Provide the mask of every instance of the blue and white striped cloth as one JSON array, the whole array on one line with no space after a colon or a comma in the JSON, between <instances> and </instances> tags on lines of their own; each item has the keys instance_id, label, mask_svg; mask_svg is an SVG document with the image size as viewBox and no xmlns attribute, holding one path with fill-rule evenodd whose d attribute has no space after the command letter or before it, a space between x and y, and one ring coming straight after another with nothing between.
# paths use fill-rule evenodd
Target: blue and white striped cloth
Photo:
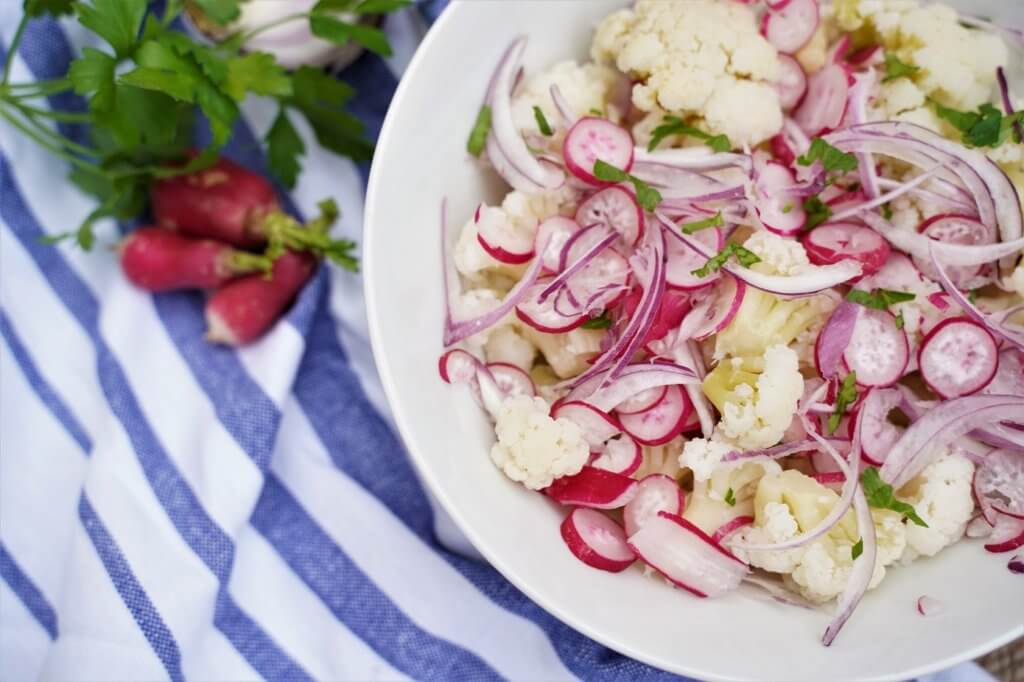
<instances>
[{"instance_id":1,"label":"blue and white striped cloth","mask_svg":"<svg viewBox=\"0 0 1024 682\"><path fill-rule=\"evenodd\" d=\"M0 679L388 680L393 679L635 680L672 677L597 645L548 615L480 560L425 493L392 429L369 352L359 277L324 267L278 327L261 342L238 351L212 347L203 340L202 296L190 293L149 296L126 283L110 250L122 228L110 222L99 225L99 247L91 253L43 245L39 238L74 228L93 205L66 180L67 165L37 149L7 125L0 125L0 599ZM352 108L376 136L397 81L428 24L445 4L435 0L390 17L386 24L397 54L387 61L366 53L340 76L360 92ZM358 240L367 168L319 151L303 127L309 153L299 185L283 203L298 214L311 214L321 198L334 195L345 213L337 233ZM61 76L89 36L73 22L43 19L31 22L13 65L15 81ZM252 169L265 168L257 144L275 113L266 101L248 101L227 154ZM0 2L0 61L19 18L21 2ZM85 106L78 97L54 97L48 105L73 110Z\"/></svg>"}]
</instances>

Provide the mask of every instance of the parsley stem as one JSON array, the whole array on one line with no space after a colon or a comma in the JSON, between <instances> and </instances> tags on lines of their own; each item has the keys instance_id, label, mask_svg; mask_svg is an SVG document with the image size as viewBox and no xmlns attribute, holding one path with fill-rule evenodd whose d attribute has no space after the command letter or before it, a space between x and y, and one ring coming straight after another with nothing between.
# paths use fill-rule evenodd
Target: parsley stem
<instances>
[{"instance_id":1,"label":"parsley stem","mask_svg":"<svg viewBox=\"0 0 1024 682\"><path fill-rule=\"evenodd\" d=\"M38 144L72 164L86 171L101 177L106 177L105 173L92 163L80 159L41 135L37 130L27 125L0 106L0 116Z\"/></svg>"},{"instance_id":2,"label":"parsley stem","mask_svg":"<svg viewBox=\"0 0 1024 682\"><path fill-rule=\"evenodd\" d=\"M12 102L16 107L27 115L35 115L53 119L59 121L88 123L92 121L93 117L89 114L72 112L56 111L28 105L18 102Z\"/></svg>"},{"instance_id":3,"label":"parsley stem","mask_svg":"<svg viewBox=\"0 0 1024 682\"><path fill-rule=\"evenodd\" d=\"M37 128L40 133L47 136L53 141L69 151L95 158L100 156L99 152L93 148L87 147L77 143L56 131L40 121L35 113L19 104L14 104L22 113L25 118Z\"/></svg>"},{"instance_id":4,"label":"parsley stem","mask_svg":"<svg viewBox=\"0 0 1024 682\"><path fill-rule=\"evenodd\" d=\"M309 17L309 13L295 13L280 18L258 27L247 33L242 35L240 39L232 41L236 44L243 45L254 37L266 31L286 23L300 19L305 19Z\"/></svg>"},{"instance_id":5,"label":"parsley stem","mask_svg":"<svg viewBox=\"0 0 1024 682\"><path fill-rule=\"evenodd\" d=\"M71 88L71 82L66 78L49 79L33 81L21 83L5 83L0 86L0 92L6 91L10 91L13 96L21 96L13 94L18 91L27 89L32 90L37 90L49 92L60 92Z\"/></svg>"},{"instance_id":6,"label":"parsley stem","mask_svg":"<svg viewBox=\"0 0 1024 682\"><path fill-rule=\"evenodd\" d=\"M7 54L7 59L4 66L2 78L0 84L7 85L15 57L25 29L29 19L29 15L26 11L22 16L15 33L8 47Z\"/></svg>"}]
</instances>

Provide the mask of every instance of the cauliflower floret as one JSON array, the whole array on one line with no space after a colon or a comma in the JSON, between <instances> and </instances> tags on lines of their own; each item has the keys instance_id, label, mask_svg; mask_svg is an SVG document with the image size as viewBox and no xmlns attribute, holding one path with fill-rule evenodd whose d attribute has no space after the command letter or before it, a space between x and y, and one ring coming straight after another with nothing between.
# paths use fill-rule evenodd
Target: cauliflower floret
<instances>
[{"instance_id":1,"label":"cauliflower floret","mask_svg":"<svg viewBox=\"0 0 1024 682\"><path fill-rule=\"evenodd\" d=\"M528 78L515 95L513 102L513 114L516 125L522 131L540 133L533 109L534 105L539 107L552 127L561 119L550 93L551 87L556 84L567 102L576 115L585 115L592 110L606 112L609 96L623 77L613 69L604 65L589 63L581 65L573 61L564 61ZM607 111L614 119L626 112Z\"/></svg>"},{"instance_id":2,"label":"cauliflower floret","mask_svg":"<svg viewBox=\"0 0 1024 682\"><path fill-rule=\"evenodd\" d=\"M714 354L717 359L727 356L743 357L746 364L755 368L759 366L760 358L769 346L779 344L786 345L791 343L804 331L817 321L829 314L836 304L830 296L820 295L787 300L766 292L748 287L736 316L715 338Z\"/></svg>"},{"instance_id":3,"label":"cauliflower floret","mask_svg":"<svg viewBox=\"0 0 1024 682\"><path fill-rule=\"evenodd\" d=\"M804 381L798 366L798 357L792 349L780 344L767 348L763 357L763 369L760 374L744 369L742 360L735 358L722 361L703 381L703 390L722 416L718 427L724 437L744 449L753 449L769 447L779 442L789 425L803 392Z\"/></svg>"},{"instance_id":4,"label":"cauliflower floret","mask_svg":"<svg viewBox=\"0 0 1024 682\"><path fill-rule=\"evenodd\" d=\"M501 296L495 290L484 288L467 290L461 294L458 304L458 311L459 317L470 318L479 316L497 307L501 301ZM475 355L479 355L481 350L488 342L491 335L497 330L513 321L511 313L494 325L470 337L466 341Z\"/></svg>"},{"instance_id":5,"label":"cauliflower floret","mask_svg":"<svg viewBox=\"0 0 1024 682\"><path fill-rule=\"evenodd\" d=\"M532 368L537 349L531 342L523 337L517 329L518 325L512 325L502 326L492 330L484 346L484 353L488 363L506 363L517 366L527 372Z\"/></svg>"},{"instance_id":6,"label":"cauliflower floret","mask_svg":"<svg viewBox=\"0 0 1024 682\"><path fill-rule=\"evenodd\" d=\"M767 475L778 475L782 470L778 463L765 457L761 459L730 463L718 466L711 477L703 481L695 481L693 491L688 498L684 510L683 517L709 534L713 534L721 526L736 517L753 515L755 494L760 480Z\"/></svg>"},{"instance_id":7,"label":"cauliflower floret","mask_svg":"<svg viewBox=\"0 0 1024 682\"><path fill-rule=\"evenodd\" d=\"M694 438L685 444L682 453L679 457L679 466L690 469L693 473L695 481L703 482L711 478L714 471L720 464L725 455L735 450L730 444L702 438Z\"/></svg>"},{"instance_id":8,"label":"cauliflower floret","mask_svg":"<svg viewBox=\"0 0 1024 682\"><path fill-rule=\"evenodd\" d=\"M942 549L958 541L962 536L974 510L972 487L974 465L960 454L947 454L930 465L917 477L900 490L898 496L903 500L913 505L918 514L929 526L923 527L908 521L906 525L907 548L903 561L908 562L920 556L933 556Z\"/></svg>"},{"instance_id":9,"label":"cauliflower floret","mask_svg":"<svg viewBox=\"0 0 1024 682\"><path fill-rule=\"evenodd\" d=\"M1007 288L1016 292L1018 296L1024 299L1024 259L1016 267L1012 273L1012 274L1005 278Z\"/></svg>"},{"instance_id":10,"label":"cauliflower floret","mask_svg":"<svg viewBox=\"0 0 1024 682\"><path fill-rule=\"evenodd\" d=\"M578 328L564 334L552 334L541 332L527 325L522 325L520 333L540 350L547 363L559 378L564 379L576 376L589 367L587 360L600 351L600 344L606 330L594 330Z\"/></svg>"},{"instance_id":11,"label":"cauliflower floret","mask_svg":"<svg viewBox=\"0 0 1024 682\"><path fill-rule=\"evenodd\" d=\"M512 480L523 483L527 488L539 490L549 486L555 478L578 473L589 459L589 447L578 425L566 419L552 419L549 415L549 405L544 399L518 395L505 401L498 412L495 429L498 441L491 449L491 459Z\"/></svg>"},{"instance_id":12,"label":"cauliflower floret","mask_svg":"<svg viewBox=\"0 0 1024 682\"><path fill-rule=\"evenodd\" d=\"M735 145L757 144L777 133L782 126L782 113L773 83L779 71L777 51L759 34L753 12L743 5L712 0L690 0L686 2L665 2L658 0L640 0L633 8L613 13L602 21L593 37L592 56L598 63L613 63L639 81L633 88L633 102L642 111L651 111L658 107L682 116L703 115L712 133L727 135Z\"/></svg>"},{"instance_id":13,"label":"cauliflower floret","mask_svg":"<svg viewBox=\"0 0 1024 682\"><path fill-rule=\"evenodd\" d=\"M757 230L743 243L744 247L752 251L760 258L761 262L755 264L752 269L769 274L788 276L802 273L810 267L810 262L805 250L799 241L784 238L765 230Z\"/></svg>"}]
</instances>

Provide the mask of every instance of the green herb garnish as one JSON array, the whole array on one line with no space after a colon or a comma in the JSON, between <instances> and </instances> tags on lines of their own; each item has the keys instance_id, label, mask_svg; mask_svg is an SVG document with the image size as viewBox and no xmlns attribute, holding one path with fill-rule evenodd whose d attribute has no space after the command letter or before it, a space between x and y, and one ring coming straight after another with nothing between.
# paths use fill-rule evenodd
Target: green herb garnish
<instances>
[{"instance_id":1,"label":"green herb garnish","mask_svg":"<svg viewBox=\"0 0 1024 682\"><path fill-rule=\"evenodd\" d=\"M990 103L982 104L976 112L965 112L946 107L933 101L937 115L948 122L962 134L962 141L966 146L996 148L1012 136L1014 141L1018 143L1022 142L1014 128L1016 124L1024 120L1024 110L1007 116Z\"/></svg>"},{"instance_id":2,"label":"green herb garnish","mask_svg":"<svg viewBox=\"0 0 1024 682\"><path fill-rule=\"evenodd\" d=\"M858 160L854 154L841 151L821 138L815 138L806 153L797 158L798 165L809 166L816 162L821 162L824 169L827 173L846 173L855 170L858 166Z\"/></svg>"},{"instance_id":3,"label":"green herb garnish","mask_svg":"<svg viewBox=\"0 0 1024 682\"><path fill-rule=\"evenodd\" d=\"M553 131L539 106L533 106L533 113L539 129L542 134L549 137L553 135Z\"/></svg>"},{"instance_id":4,"label":"green herb garnish","mask_svg":"<svg viewBox=\"0 0 1024 682\"><path fill-rule=\"evenodd\" d=\"M687 135L701 140L713 150L720 153L727 152L732 149L732 143L726 135L712 135L686 123L681 118L674 116L665 116L662 123L653 130L651 139L648 145L648 151L653 151L667 137L671 135Z\"/></svg>"},{"instance_id":5,"label":"green herb garnish","mask_svg":"<svg viewBox=\"0 0 1024 682\"><path fill-rule=\"evenodd\" d=\"M887 220L891 220L893 216L893 210L888 202L881 206L881 212L883 217Z\"/></svg>"},{"instance_id":6,"label":"green herb garnish","mask_svg":"<svg viewBox=\"0 0 1024 682\"><path fill-rule=\"evenodd\" d=\"M905 320L904 316L903 311L899 311L895 318L895 322L896 328L902 330L905 326Z\"/></svg>"},{"instance_id":7,"label":"green herb garnish","mask_svg":"<svg viewBox=\"0 0 1024 682\"><path fill-rule=\"evenodd\" d=\"M712 273L718 271L730 258L735 256L738 262L745 267L749 267L761 261L761 260L756 254L742 246L729 242L723 249L714 256L708 259L702 267L690 272L697 277L706 277Z\"/></svg>"},{"instance_id":8,"label":"green herb garnish","mask_svg":"<svg viewBox=\"0 0 1024 682\"><path fill-rule=\"evenodd\" d=\"M594 164L593 173L597 179L607 182L630 182L634 187L638 203L646 210L653 211L661 201L661 194L645 182L604 161L597 159Z\"/></svg>"},{"instance_id":9,"label":"green herb garnish","mask_svg":"<svg viewBox=\"0 0 1024 682\"><path fill-rule=\"evenodd\" d=\"M733 489L731 487L727 489L724 497L724 501L730 506L735 506L736 502Z\"/></svg>"},{"instance_id":10,"label":"green herb garnish","mask_svg":"<svg viewBox=\"0 0 1024 682\"><path fill-rule=\"evenodd\" d=\"M490 129L492 112L491 107L485 104L481 107L467 142L467 151L475 157L479 157L485 146Z\"/></svg>"},{"instance_id":11,"label":"green herb garnish","mask_svg":"<svg viewBox=\"0 0 1024 682\"><path fill-rule=\"evenodd\" d=\"M851 559L855 560L862 555L863 551L863 539L861 538L851 547Z\"/></svg>"},{"instance_id":12,"label":"green herb garnish","mask_svg":"<svg viewBox=\"0 0 1024 682\"><path fill-rule=\"evenodd\" d=\"M832 209L817 196L812 196L803 201L803 207L806 213L806 223L804 229L808 231L829 220L833 214Z\"/></svg>"},{"instance_id":13,"label":"green herb garnish","mask_svg":"<svg viewBox=\"0 0 1024 682\"><path fill-rule=\"evenodd\" d=\"M861 485L870 506L877 508L890 510L899 513L917 525L928 528L928 524L921 519L912 505L896 500L892 486L882 481L877 468L867 466L861 474Z\"/></svg>"},{"instance_id":14,"label":"green herb garnish","mask_svg":"<svg viewBox=\"0 0 1024 682\"><path fill-rule=\"evenodd\" d=\"M869 292L857 289L851 289L848 293L846 297L848 301L870 308L878 310L886 310L893 304L911 301L915 299L916 295L912 293L877 288Z\"/></svg>"},{"instance_id":15,"label":"green herb garnish","mask_svg":"<svg viewBox=\"0 0 1024 682\"><path fill-rule=\"evenodd\" d=\"M679 226L683 233L691 235L699 231L710 228L724 226L724 219L720 210L716 215L702 220L684 223Z\"/></svg>"},{"instance_id":16,"label":"green herb garnish","mask_svg":"<svg viewBox=\"0 0 1024 682\"><path fill-rule=\"evenodd\" d=\"M608 329L612 324L612 320L605 314L600 315L602 316L594 317L589 319L580 326L584 329Z\"/></svg>"},{"instance_id":17,"label":"green herb garnish","mask_svg":"<svg viewBox=\"0 0 1024 682\"><path fill-rule=\"evenodd\" d=\"M895 54L885 52L885 76L882 83L887 82L900 78L912 76L915 73L920 70L920 67L908 64L899 59Z\"/></svg>"},{"instance_id":18,"label":"green herb garnish","mask_svg":"<svg viewBox=\"0 0 1024 682\"><path fill-rule=\"evenodd\" d=\"M827 425L829 435L832 435L838 428L847 408L857 400L858 394L856 386L856 373L852 371L845 376L837 395L833 413L829 417Z\"/></svg>"}]
</instances>

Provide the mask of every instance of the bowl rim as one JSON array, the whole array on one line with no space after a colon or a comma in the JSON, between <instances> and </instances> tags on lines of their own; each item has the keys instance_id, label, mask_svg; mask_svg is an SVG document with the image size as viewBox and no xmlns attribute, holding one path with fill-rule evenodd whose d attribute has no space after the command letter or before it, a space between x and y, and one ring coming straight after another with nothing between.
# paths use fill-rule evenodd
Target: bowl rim
<instances>
[{"instance_id":1,"label":"bowl rim","mask_svg":"<svg viewBox=\"0 0 1024 682\"><path fill-rule=\"evenodd\" d=\"M473 546L495 570L536 604L559 620L592 640L621 654L663 671L698 679L741 680L746 678L724 677L711 671L690 667L684 660L664 658L626 646L568 613L560 604L543 598L503 562L497 552L477 533L466 519L466 514L445 494L426 457L415 443L407 416L395 407L398 403L399 386L384 353L380 319L374 254L377 248L372 227L375 223L381 171L375 156L370 169L363 209L362 249L364 298L371 348L375 366L390 410L399 435L419 476L428 488L427 493L437 501ZM463 4L452 0L429 28L403 73L390 103L377 140L377 149L387 149L396 127L396 112L401 108L410 88L409 84ZM982 656L1022 636L1017 630L1010 630L989 641L910 669L897 671L870 678L879 681L896 681L919 677L941 671Z\"/></svg>"}]
</instances>

